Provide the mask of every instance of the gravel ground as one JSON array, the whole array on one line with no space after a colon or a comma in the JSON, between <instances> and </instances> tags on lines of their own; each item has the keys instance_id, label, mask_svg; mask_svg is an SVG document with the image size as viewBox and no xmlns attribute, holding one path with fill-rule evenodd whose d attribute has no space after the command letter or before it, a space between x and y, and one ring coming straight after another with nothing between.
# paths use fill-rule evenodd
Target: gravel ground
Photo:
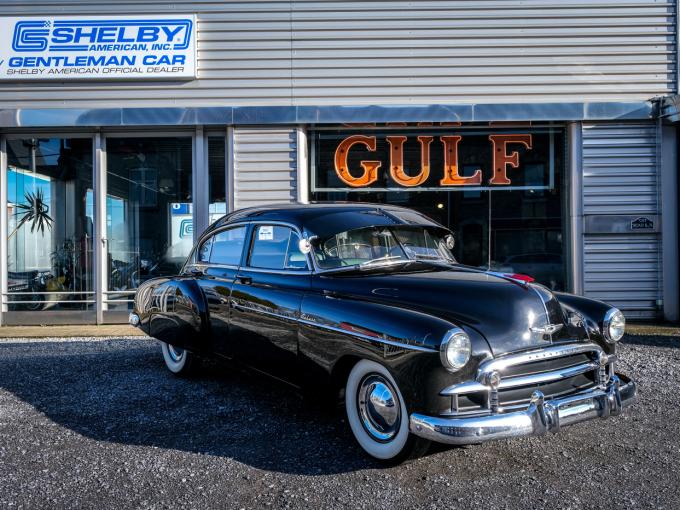
<instances>
[{"instance_id":1,"label":"gravel ground","mask_svg":"<svg viewBox=\"0 0 680 510\"><path fill-rule=\"evenodd\" d=\"M385 469L366 458L353 441L341 411L321 410L281 384L228 366L211 363L200 377L190 380L175 379L164 367L157 343L144 339L0 340L0 508L124 507L249 508L271 507L376 508L427 507L482 508L680 508L680 452L679 427L680 337L628 336L620 351L620 368L638 380L640 401L619 417L574 425L555 435L460 448L440 447L426 457L405 465Z\"/></svg>"}]
</instances>

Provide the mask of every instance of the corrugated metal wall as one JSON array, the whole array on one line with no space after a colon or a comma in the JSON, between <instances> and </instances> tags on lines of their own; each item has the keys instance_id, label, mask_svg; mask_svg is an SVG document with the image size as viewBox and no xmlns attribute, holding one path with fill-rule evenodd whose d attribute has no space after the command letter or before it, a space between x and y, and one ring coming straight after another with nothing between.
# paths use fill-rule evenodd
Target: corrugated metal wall
<instances>
[{"instance_id":1,"label":"corrugated metal wall","mask_svg":"<svg viewBox=\"0 0 680 510\"><path fill-rule=\"evenodd\" d=\"M170 3L165 0L121 0L109 3L86 0L3 0L2 15L131 14L196 13L198 17L198 80L185 82L0 83L0 108L33 107L76 107L329 104L430 104L456 102L487 103L508 102L642 100L674 92L676 54L673 1L643 0L509 0L465 1L310 1L300 0L247 2L180 0Z\"/></svg>"},{"instance_id":2,"label":"corrugated metal wall","mask_svg":"<svg viewBox=\"0 0 680 510\"><path fill-rule=\"evenodd\" d=\"M234 209L266 204L294 202L297 197L297 131L293 128L266 129L262 128L235 128L233 147L234 174L233 181Z\"/></svg>"},{"instance_id":3,"label":"corrugated metal wall","mask_svg":"<svg viewBox=\"0 0 680 510\"><path fill-rule=\"evenodd\" d=\"M583 217L599 215L660 215L658 193L657 128L652 122L631 124L584 124L582 161L583 175ZM584 294L610 303L624 310L629 318L654 318L658 314L656 302L662 298L660 257L661 253L660 234L632 232L628 234L584 234Z\"/></svg>"}]
</instances>

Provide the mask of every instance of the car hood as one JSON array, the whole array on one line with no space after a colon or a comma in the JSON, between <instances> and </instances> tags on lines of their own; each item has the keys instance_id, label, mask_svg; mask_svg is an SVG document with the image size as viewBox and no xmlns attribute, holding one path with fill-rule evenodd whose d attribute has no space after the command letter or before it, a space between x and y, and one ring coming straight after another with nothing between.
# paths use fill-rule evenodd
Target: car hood
<instances>
[{"instance_id":1,"label":"car hood","mask_svg":"<svg viewBox=\"0 0 680 510\"><path fill-rule=\"evenodd\" d=\"M509 352L552 344L569 336L563 310L552 293L543 286L523 283L479 270L462 267L418 272L338 274L324 278L323 288L331 292L394 304L440 317L457 325L474 328L485 337L494 356ZM558 331L551 335L540 333L535 330L549 324L563 325Z\"/></svg>"}]
</instances>

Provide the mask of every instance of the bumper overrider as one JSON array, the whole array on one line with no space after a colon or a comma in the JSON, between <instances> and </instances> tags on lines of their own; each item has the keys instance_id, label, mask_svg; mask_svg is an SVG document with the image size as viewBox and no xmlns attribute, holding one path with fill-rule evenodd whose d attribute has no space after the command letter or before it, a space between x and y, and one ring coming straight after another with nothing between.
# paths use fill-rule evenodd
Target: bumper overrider
<instances>
[{"instance_id":1,"label":"bumper overrider","mask_svg":"<svg viewBox=\"0 0 680 510\"><path fill-rule=\"evenodd\" d=\"M637 389L635 382L623 376L613 375L604 388L597 387L575 394L560 398L546 399L541 391L534 391L528 406L525 410L504 412L500 409L493 413L481 416L457 417L433 417L415 413L410 416L410 429L415 435L438 442L457 445L474 444L493 440L542 435L548 432L557 432L561 427L596 418L604 418L620 414L623 409L635 402Z\"/></svg>"}]
</instances>

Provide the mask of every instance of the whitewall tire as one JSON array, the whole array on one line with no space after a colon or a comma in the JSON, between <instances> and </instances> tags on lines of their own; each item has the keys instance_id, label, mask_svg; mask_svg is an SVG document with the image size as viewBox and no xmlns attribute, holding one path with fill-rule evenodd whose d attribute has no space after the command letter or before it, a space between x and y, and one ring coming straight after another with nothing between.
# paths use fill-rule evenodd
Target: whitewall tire
<instances>
[{"instance_id":1,"label":"whitewall tire","mask_svg":"<svg viewBox=\"0 0 680 510\"><path fill-rule=\"evenodd\" d=\"M427 450L428 442L411 435L409 431L409 418L403 397L393 377L385 367L373 361L361 360L353 368L348 377L345 392L345 405L349 425L359 445L372 457L381 461L396 462L421 455Z\"/></svg>"},{"instance_id":2,"label":"whitewall tire","mask_svg":"<svg viewBox=\"0 0 680 510\"><path fill-rule=\"evenodd\" d=\"M166 367L173 373L177 375L188 375L196 370L199 361L195 354L167 343L161 341L161 348Z\"/></svg>"}]
</instances>

